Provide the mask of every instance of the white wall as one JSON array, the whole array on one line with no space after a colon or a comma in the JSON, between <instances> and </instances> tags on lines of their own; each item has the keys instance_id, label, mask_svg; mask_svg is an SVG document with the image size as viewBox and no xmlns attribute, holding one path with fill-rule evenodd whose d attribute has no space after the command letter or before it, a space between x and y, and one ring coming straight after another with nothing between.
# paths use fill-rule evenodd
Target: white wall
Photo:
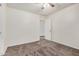
<instances>
[{"instance_id":1,"label":"white wall","mask_svg":"<svg viewBox=\"0 0 79 59\"><path fill-rule=\"evenodd\" d=\"M45 27L44 22L45 24L44 20L40 20L40 36L44 36L44 28L45 30L44 25Z\"/></svg>"},{"instance_id":2,"label":"white wall","mask_svg":"<svg viewBox=\"0 0 79 59\"><path fill-rule=\"evenodd\" d=\"M49 16L45 21L45 32L44 36L45 34L45 39L50 40L51 40L51 20Z\"/></svg>"},{"instance_id":3,"label":"white wall","mask_svg":"<svg viewBox=\"0 0 79 59\"><path fill-rule=\"evenodd\" d=\"M53 19L52 20L53 32L52 30L53 36L52 34L53 39L52 40L56 42L70 46L75 48L79 49L79 4L75 4L69 7L65 8L62 10L56 13L51 15L52 16L48 16L51 18L48 20L51 21L50 19ZM48 30L48 34L49 33L49 29L46 30ZM51 34L49 34L45 35L47 36ZM49 27L49 26L48 25L48 27Z\"/></svg>"},{"instance_id":4,"label":"white wall","mask_svg":"<svg viewBox=\"0 0 79 59\"><path fill-rule=\"evenodd\" d=\"M45 16L41 16L40 19L40 36L45 36L44 32L45 34L45 21L47 17Z\"/></svg>"},{"instance_id":5,"label":"white wall","mask_svg":"<svg viewBox=\"0 0 79 59\"><path fill-rule=\"evenodd\" d=\"M5 27L6 15L5 7L6 5L5 4L1 4L0 9L0 55L3 55L4 54L6 49L5 42L5 29L6 31Z\"/></svg>"},{"instance_id":6,"label":"white wall","mask_svg":"<svg viewBox=\"0 0 79 59\"><path fill-rule=\"evenodd\" d=\"M7 14L7 23L6 21L7 25L6 24L7 32L7 43L5 43L9 45L7 46L11 46L21 44L27 43L39 40L40 32L40 16L35 14L32 14L32 13L20 10L11 8L7 8L8 13Z\"/></svg>"}]
</instances>

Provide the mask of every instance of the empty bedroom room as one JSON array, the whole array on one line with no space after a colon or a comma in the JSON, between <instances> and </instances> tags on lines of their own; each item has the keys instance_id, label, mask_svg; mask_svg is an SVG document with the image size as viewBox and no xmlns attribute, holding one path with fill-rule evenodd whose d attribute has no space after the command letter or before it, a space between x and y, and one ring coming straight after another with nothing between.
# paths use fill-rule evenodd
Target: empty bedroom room
<instances>
[{"instance_id":1,"label":"empty bedroom room","mask_svg":"<svg viewBox=\"0 0 79 59\"><path fill-rule=\"evenodd\" d=\"M79 56L79 3L0 3L0 55L3 56Z\"/></svg>"}]
</instances>

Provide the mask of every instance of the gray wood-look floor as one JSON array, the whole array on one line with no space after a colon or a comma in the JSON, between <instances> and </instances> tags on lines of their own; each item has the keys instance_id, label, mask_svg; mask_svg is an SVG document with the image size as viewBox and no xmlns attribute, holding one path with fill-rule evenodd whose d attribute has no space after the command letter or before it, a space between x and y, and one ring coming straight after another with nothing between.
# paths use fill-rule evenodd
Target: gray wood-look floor
<instances>
[{"instance_id":1,"label":"gray wood-look floor","mask_svg":"<svg viewBox=\"0 0 79 59\"><path fill-rule=\"evenodd\" d=\"M79 56L79 50L66 46L52 41L44 40L40 40L42 41L32 42L34 43L23 44L15 46L9 47L8 48L4 56ZM40 46L40 44L41 44L41 45Z\"/></svg>"}]
</instances>

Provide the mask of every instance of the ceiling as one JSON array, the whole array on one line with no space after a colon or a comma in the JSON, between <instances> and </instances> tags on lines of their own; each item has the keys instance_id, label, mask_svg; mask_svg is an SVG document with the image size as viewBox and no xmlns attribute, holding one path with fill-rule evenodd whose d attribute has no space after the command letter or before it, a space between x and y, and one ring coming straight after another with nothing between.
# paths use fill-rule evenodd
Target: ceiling
<instances>
[{"instance_id":1,"label":"ceiling","mask_svg":"<svg viewBox=\"0 0 79 59\"><path fill-rule=\"evenodd\" d=\"M69 6L73 4L74 3L51 3L56 7L52 7L48 4L44 9L40 9L42 8L42 4L44 3L8 3L7 6L13 8L19 9L27 11L38 14L46 16L54 13L55 12L59 11L60 10Z\"/></svg>"}]
</instances>

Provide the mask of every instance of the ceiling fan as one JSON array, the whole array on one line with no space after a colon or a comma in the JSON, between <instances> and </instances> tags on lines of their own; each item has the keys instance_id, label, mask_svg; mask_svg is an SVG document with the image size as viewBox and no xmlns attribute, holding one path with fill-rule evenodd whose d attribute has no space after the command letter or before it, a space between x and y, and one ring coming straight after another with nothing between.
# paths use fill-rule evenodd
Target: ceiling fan
<instances>
[{"instance_id":1,"label":"ceiling fan","mask_svg":"<svg viewBox=\"0 0 79 59\"><path fill-rule=\"evenodd\" d=\"M51 3L44 3L43 2L42 7L41 9L45 9L47 5L51 5L49 6L54 7L55 5Z\"/></svg>"},{"instance_id":2,"label":"ceiling fan","mask_svg":"<svg viewBox=\"0 0 79 59\"><path fill-rule=\"evenodd\" d=\"M47 3L52 7L56 6L55 5L51 3Z\"/></svg>"}]
</instances>

